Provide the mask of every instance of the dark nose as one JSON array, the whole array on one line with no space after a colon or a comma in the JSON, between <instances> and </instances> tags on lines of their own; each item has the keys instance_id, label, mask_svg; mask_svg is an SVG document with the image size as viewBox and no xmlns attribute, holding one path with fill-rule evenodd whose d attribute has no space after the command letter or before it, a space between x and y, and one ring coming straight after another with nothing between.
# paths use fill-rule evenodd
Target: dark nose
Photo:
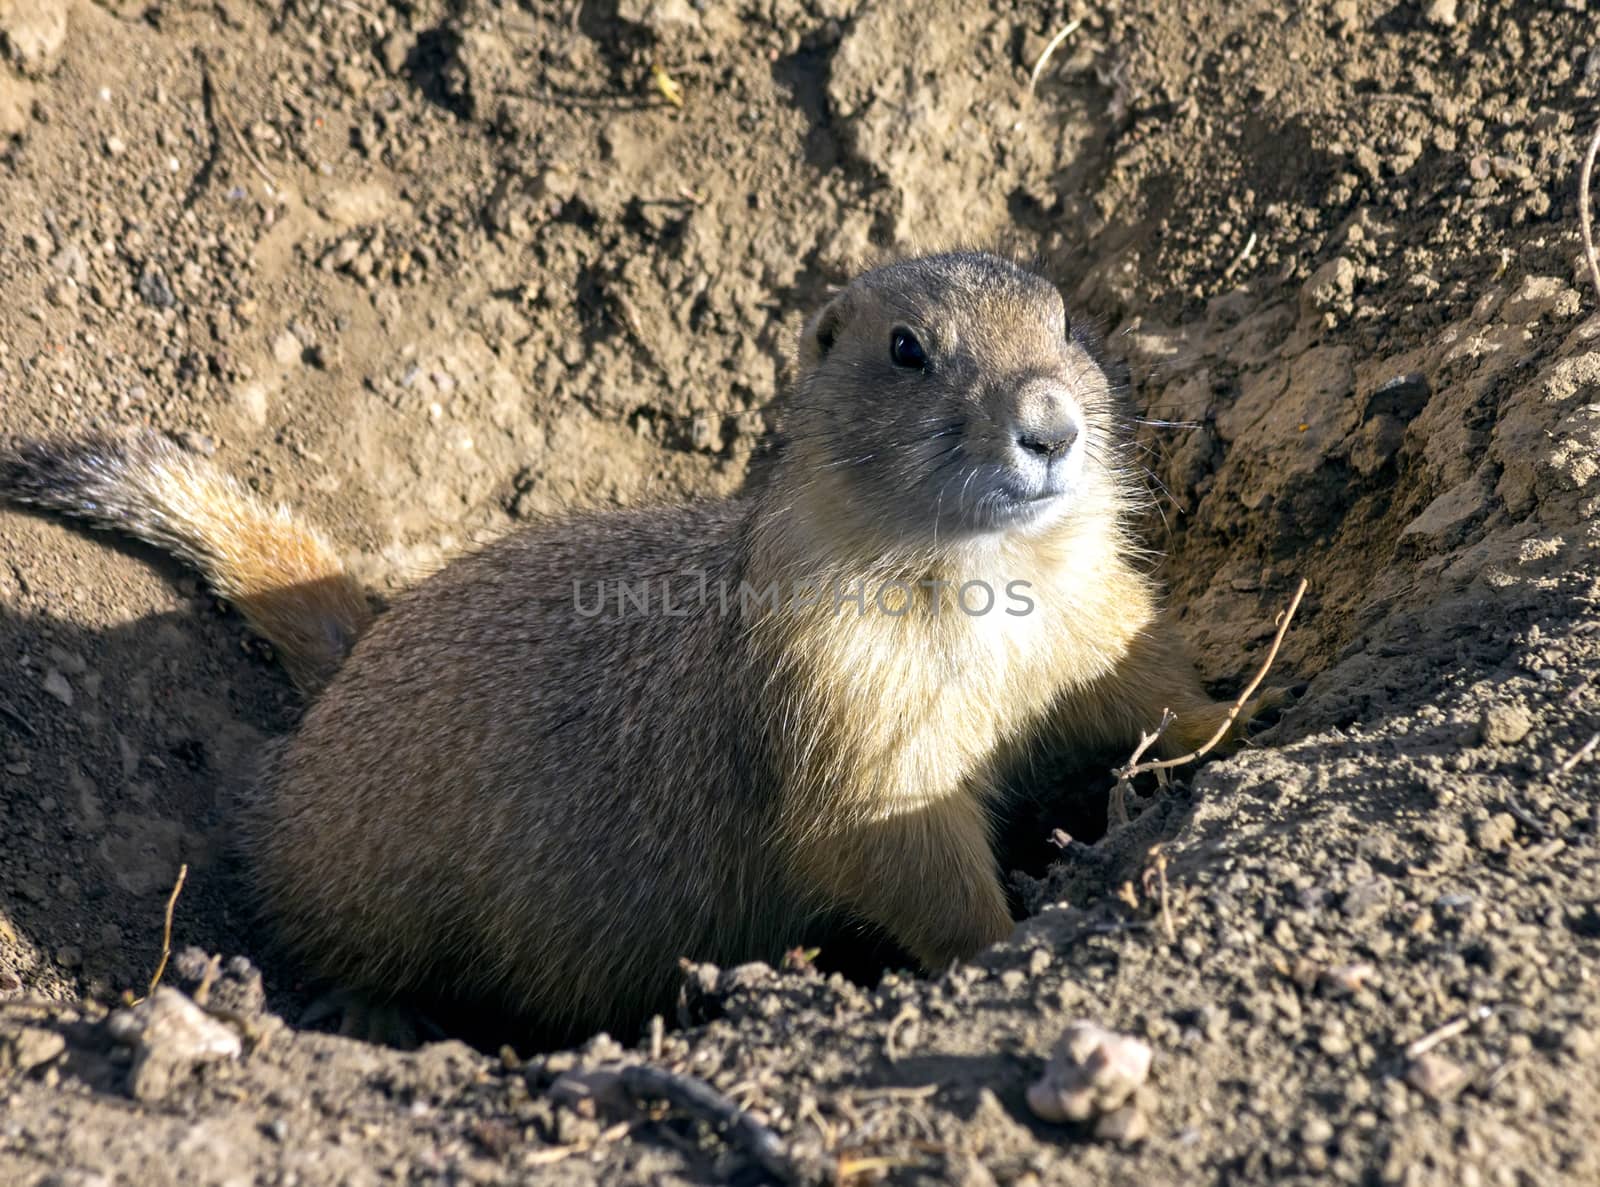
<instances>
[{"instance_id":1,"label":"dark nose","mask_svg":"<svg viewBox=\"0 0 1600 1187\"><path fill-rule=\"evenodd\" d=\"M1047 459L1054 459L1069 451L1078 438L1078 428L1069 422L1043 430L1022 430L1017 437L1017 444L1025 451Z\"/></svg>"}]
</instances>

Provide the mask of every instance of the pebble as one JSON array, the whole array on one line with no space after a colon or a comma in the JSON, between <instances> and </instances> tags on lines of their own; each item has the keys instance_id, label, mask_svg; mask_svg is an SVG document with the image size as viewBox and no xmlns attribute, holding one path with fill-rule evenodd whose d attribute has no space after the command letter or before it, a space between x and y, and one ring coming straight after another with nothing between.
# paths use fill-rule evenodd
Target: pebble
<instances>
[{"instance_id":1,"label":"pebble","mask_svg":"<svg viewBox=\"0 0 1600 1187\"><path fill-rule=\"evenodd\" d=\"M1533 719L1526 709L1518 705L1497 705L1486 709L1480 720L1480 734L1484 743L1491 745L1513 745L1523 740L1533 728Z\"/></svg>"},{"instance_id":2,"label":"pebble","mask_svg":"<svg viewBox=\"0 0 1600 1187\"><path fill-rule=\"evenodd\" d=\"M71 707L74 703L74 695L72 687L59 669L51 668L47 672L42 682L43 690L61 702L64 706Z\"/></svg>"},{"instance_id":3,"label":"pebble","mask_svg":"<svg viewBox=\"0 0 1600 1187\"><path fill-rule=\"evenodd\" d=\"M1070 1023L1056 1042L1043 1076L1027 1089L1027 1101L1033 1113L1045 1121L1084 1121L1118 1111L1147 1079L1153 1057L1151 1046L1132 1036L1121 1034L1087 1021Z\"/></svg>"},{"instance_id":4,"label":"pebble","mask_svg":"<svg viewBox=\"0 0 1600 1187\"><path fill-rule=\"evenodd\" d=\"M274 338L271 347L273 358L281 366L292 366L302 361L304 349L299 339L290 330L285 330Z\"/></svg>"},{"instance_id":5,"label":"pebble","mask_svg":"<svg viewBox=\"0 0 1600 1187\"><path fill-rule=\"evenodd\" d=\"M56 1059L66 1050L65 1038L56 1031L39 1027L25 1025L0 1035L0 1068L9 1068L22 1075Z\"/></svg>"},{"instance_id":6,"label":"pebble","mask_svg":"<svg viewBox=\"0 0 1600 1187\"><path fill-rule=\"evenodd\" d=\"M1456 25L1458 20L1458 0L1429 0L1424 11L1424 17L1429 23L1443 27L1452 27Z\"/></svg>"},{"instance_id":7,"label":"pebble","mask_svg":"<svg viewBox=\"0 0 1600 1187\"><path fill-rule=\"evenodd\" d=\"M1461 1067L1442 1055L1432 1052L1427 1052L1412 1060L1407 1068L1405 1075L1406 1082L1429 1099L1447 1099L1454 1096L1466 1083L1467 1075Z\"/></svg>"},{"instance_id":8,"label":"pebble","mask_svg":"<svg viewBox=\"0 0 1600 1187\"><path fill-rule=\"evenodd\" d=\"M1095 1124L1094 1135L1099 1140L1125 1145L1136 1144L1148 1136L1150 1126L1146 1114L1133 1103L1129 1102L1114 1110L1101 1116Z\"/></svg>"},{"instance_id":9,"label":"pebble","mask_svg":"<svg viewBox=\"0 0 1600 1187\"><path fill-rule=\"evenodd\" d=\"M20 0L20 2L0 3L0 48L24 74L39 77L49 73L55 65L68 33L68 0Z\"/></svg>"},{"instance_id":10,"label":"pebble","mask_svg":"<svg viewBox=\"0 0 1600 1187\"><path fill-rule=\"evenodd\" d=\"M141 1004L115 1012L106 1021L107 1034L116 1042L134 1049L127 1087L133 1098L150 1102L164 1097L198 1065L238 1058L242 1052L241 1040L230 1028L210 1016L184 994L168 986L160 986Z\"/></svg>"},{"instance_id":11,"label":"pebble","mask_svg":"<svg viewBox=\"0 0 1600 1187\"><path fill-rule=\"evenodd\" d=\"M1334 1127L1323 1117L1314 1117L1307 1120L1302 1126L1299 1132L1299 1136L1302 1143L1308 1146L1317 1146L1324 1145L1334 1137Z\"/></svg>"},{"instance_id":12,"label":"pebble","mask_svg":"<svg viewBox=\"0 0 1600 1187\"><path fill-rule=\"evenodd\" d=\"M147 265L141 274L137 283L138 292L145 303L155 308L170 308L176 305L176 297L163 271L155 265Z\"/></svg>"},{"instance_id":13,"label":"pebble","mask_svg":"<svg viewBox=\"0 0 1600 1187\"><path fill-rule=\"evenodd\" d=\"M1322 970L1317 979L1317 984L1327 996L1334 997L1347 996L1356 993L1375 976L1376 970L1371 963L1358 962L1336 966Z\"/></svg>"},{"instance_id":14,"label":"pebble","mask_svg":"<svg viewBox=\"0 0 1600 1187\"><path fill-rule=\"evenodd\" d=\"M1498 852L1508 847L1514 838L1516 829L1516 819L1508 813L1498 813L1479 823L1474 832L1474 839L1477 845L1486 852Z\"/></svg>"}]
</instances>

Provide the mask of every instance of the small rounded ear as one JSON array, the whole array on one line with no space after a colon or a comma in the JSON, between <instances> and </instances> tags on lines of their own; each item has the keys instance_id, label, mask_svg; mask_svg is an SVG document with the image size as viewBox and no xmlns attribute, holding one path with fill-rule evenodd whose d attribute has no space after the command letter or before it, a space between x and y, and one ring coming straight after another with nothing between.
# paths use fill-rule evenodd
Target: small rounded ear
<instances>
[{"instance_id":1,"label":"small rounded ear","mask_svg":"<svg viewBox=\"0 0 1600 1187\"><path fill-rule=\"evenodd\" d=\"M801 335L799 347L799 361L802 370L809 370L817 365L832 351L844 323L845 294L841 293L834 297L808 321Z\"/></svg>"}]
</instances>

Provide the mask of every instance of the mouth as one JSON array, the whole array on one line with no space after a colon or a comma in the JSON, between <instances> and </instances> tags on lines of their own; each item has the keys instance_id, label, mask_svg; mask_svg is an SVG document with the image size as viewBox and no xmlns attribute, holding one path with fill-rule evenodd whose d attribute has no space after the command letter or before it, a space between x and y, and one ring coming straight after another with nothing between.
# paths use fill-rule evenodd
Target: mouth
<instances>
[{"instance_id":1,"label":"mouth","mask_svg":"<svg viewBox=\"0 0 1600 1187\"><path fill-rule=\"evenodd\" d=\"M971 509L974 526L983 531L1006 530L1028 525L1047 518L1065 502L1066 494L1065 490L1051 490L1020 492L1001 486L979 498Z\"/></svg>"}]
</instances>

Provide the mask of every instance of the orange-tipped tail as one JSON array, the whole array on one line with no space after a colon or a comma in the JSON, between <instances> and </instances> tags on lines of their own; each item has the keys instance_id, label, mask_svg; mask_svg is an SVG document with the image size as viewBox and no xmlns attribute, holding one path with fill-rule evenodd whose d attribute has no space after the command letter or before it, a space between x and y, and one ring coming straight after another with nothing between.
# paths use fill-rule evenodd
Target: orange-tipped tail
<instances>
[{"instance_id":1,"label":"orange-tipped tail","mask_svg":"<svg viewBox=\"0 0 1600 1187\"><path fill-rule=\"evenodd\" d=\"M0 448L0 500L51 509L148 542L191 565L273 645L295 683L309 695L326 684L373 615L366 599L328 542L315 529L294 523L285 508L269 508L231 477L152 431L75 440L27 441Z\"/></svg>"}]
</instances>

